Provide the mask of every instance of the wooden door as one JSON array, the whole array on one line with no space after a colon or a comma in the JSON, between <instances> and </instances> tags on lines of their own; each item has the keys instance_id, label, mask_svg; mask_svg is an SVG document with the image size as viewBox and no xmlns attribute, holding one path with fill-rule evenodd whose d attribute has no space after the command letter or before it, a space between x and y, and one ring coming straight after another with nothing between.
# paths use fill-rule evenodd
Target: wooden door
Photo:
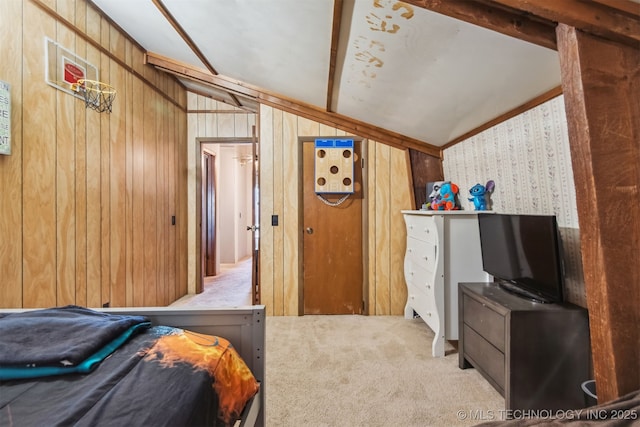
<instances>
[{"instance_id":1,"label":"wooden door","mask_svg":"<svg viewBox=\"0 0 640 427\"><path fill-rule=\"evenodd\" d=\"M215 156L205 152L203 156L203 224L204 272L204 276L214 276L216 273L216 240L216 198L215 175Z\"/></svg>"},{"instance_id":2,"label":"wooden door","mask_svg":"<svg viewBox=\"0 0 640 427\"><path fill-rule=\"evenodd\" d=\"M315 192L314 163L315 151L313 142L304 142L303 147L303 286L304 314L361 314L363 310L363 252L362 229L362 202L363 196L361 157L362 143L356 140L354 150L354 193L338 206L331 206L319 199ZM324 195L331 204L337 202L343 195Z\"/></svg>"},{"instance_id":3,"label":"wooden door","mask_svg":"<svg viewBox=\"0 0 640 427\"><path fill-rule=\"evenodd\" d=\"M259 202L259 164L258 155L259 149L256 134L256 127L253 126L252 131L253 135L252 148L253 165L252 174L252 218L253 224L251 228L252 234L252 276L251 280L252 286L252 304L258 304L261 302L259 277L260 275L259 264L259 225L260 221Z\"/></svg>"}]
</instances>

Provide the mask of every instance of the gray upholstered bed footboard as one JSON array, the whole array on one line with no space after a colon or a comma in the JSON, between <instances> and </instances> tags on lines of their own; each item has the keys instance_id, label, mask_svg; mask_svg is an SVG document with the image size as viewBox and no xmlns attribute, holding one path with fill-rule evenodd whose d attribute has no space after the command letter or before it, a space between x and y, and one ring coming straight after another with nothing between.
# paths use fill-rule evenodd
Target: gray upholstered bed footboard
<instances>
[{"instance_id":1,"label":"gray upholstered bed footboard","mask_svg":"<svg viewBox=\"0 0 640 427\"><path fill-rule=\"evenodd\" d=\"M265 335L266 319L264 305L226 308L144 307L109 308L98 310L115 314L126 314L147 316L153 324L171 326L196 332L223 337L232 344L260 383L260 390L248 404L242 414L243 418L239 425L246 426L265 426L265 413L264 409L265 397ZM11 313L27 311L29 309L1 309L0 313Z\"/></svg>"}]
</instances>

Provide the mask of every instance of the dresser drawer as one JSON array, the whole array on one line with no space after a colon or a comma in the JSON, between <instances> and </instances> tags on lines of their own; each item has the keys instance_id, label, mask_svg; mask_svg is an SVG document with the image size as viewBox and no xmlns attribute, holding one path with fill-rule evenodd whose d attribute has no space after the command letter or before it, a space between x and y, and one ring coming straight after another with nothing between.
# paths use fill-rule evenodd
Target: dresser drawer
<instances>
[{"instance_id":1,"label":"dresser drawer","mask_svg":"<svg viewBox=\"0 0 640 427\"><path fill-rule=\"evenodd\" d=\"M493 384L504 397L505 381L505 360L504 353L500 351L491 344L467 325L465 324L463 328L464 352L464 357L468 359L476 368L480 370L487 379L495 384Z\"/></svg>"},{"instance_id":2,"label":"dresser drawer","mask_svg":"<svg viewBox=\"0 0 640 427\"><path fill-rule=\"evenodd\" d=\"M407 303L415 312L419 314L424 321L435 331L437 330L438 314L434 303L433 302L433 297L428 295L425 291L413 285L408 285L407 290L408 294Z\"/></svg>"},{"instance_id":3,"label":"dresser drawer","mask_svg":"<svg viewBox=\"0 0 640 427\"><path fill-rule=\"evenodd\" d=\"M505 317L485 306L469 296L463 295L463 314L464 324L477 332L503 353L505 350Z\"/></svg>"},{"instance_id":4,"label":"dresser drawer","mask_svg":"<svg viewBox=\"0 0 640 427\"><path fill-rule=\"evenodd\" d=\"M407 230L407 236L435 244L438 244L438 237L436 225L433 216L417 215L404 215L405 222Z\"/></svg>"},{"instance_id":5,"label":"dresser drawer","mask_svg":"<svg viewBox=\"0 0 640 427\"><path fill-rule=\"evenodd\" d=\"M435 271L436 257L437 251L436 246L432 243L424 241L412 237L408 237L407 242L406 255L417 265L431 272Z\"/></svg>"},{"instance_id":6,"label":"dresser drawer","mask_svg":"<svg viewBox=\"0 0 640 427\"><path fill-rule=\"evenodd\" d=\"M405 279L408 284L424 291L429 295L433 295L434 276L434 272L426 269L422 266L418 264L410 257L406 257L405 260L404 269Z\"/></svg>"}]
</instances>

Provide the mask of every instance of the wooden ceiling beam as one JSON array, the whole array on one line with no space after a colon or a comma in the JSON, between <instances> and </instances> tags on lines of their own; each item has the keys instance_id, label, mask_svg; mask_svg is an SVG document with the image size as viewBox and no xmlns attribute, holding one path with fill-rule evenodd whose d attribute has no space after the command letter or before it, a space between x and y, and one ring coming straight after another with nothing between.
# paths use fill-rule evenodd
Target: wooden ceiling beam
<instances>
[{"instance_id":1,"label":"wooden ceiling beam","mask_svg":"<svg viewBox=\"0 0 640 427\"><path fill-rule=\"evenodd\" d=\"M591 0L604 5L636 16L640 16L640 4L629 0Z\"/></svg>"},{"instance_id":2,"label":"wooden ceiling beam","mask_svg":"<svg viewBox=\"0 0 640 427\"><path fill-rule=\"evenodd\" d=\"M621 7L611 7L604 2L598 1L570 0L538 0L534 1L526 0L491 0L491 2L527 13L549 21L558 22L571 26L583 32L628 45L635 48L640 47L640 4L623 0L619 0Z\"/></svg>"},{"instance_id":3,"label":"wooden ceiling beam","mask_svg":"<svg viewBox=\"0 0 640 427\"><path fill-rule=\"evenodd\" d=\"M484 131L534 108L558 96L562 95L562 87L558 86L507 112L489 121L450 141L441 147L443 151L450 147L466 140Z\"/></svg>"},{"instance_id":4,"label":"wooden ceiling beam","mask_svg":"<svg viewBox=\"0 0 640 427\"><path fill-rule=\"evenodd\" d=\"M333 96L333 92L337 59L341 25L342 18L343 2L342 0L334 0L334 6L332 24L331 45L330 52L329 69L327 89L327 94L326 111L332 111Z\"/></svg>"},{"instance_id":5,"label":"wooden ceiling beam","mask_svg":"<svg viewBox=\"0 0 640 427\"><path fill-rule=\"evenodd\" d=\"M535 18L524 12L518 11L510 11L486 1L434 0L402 0L406 3L476 25L550 49L557 50L555 28L555 23Z\"/></svg>"},{"instance_id":6,"label":"wooden ceiling beam","mask_svg":"<svg viewBox=\"0 0 640 427\"><path fill-rule=\"evenodd\" d=\"M152 0L153 3L160 12L174 29L180 36L191 50L212 74L217 75L218 73L201 50L199 48L195 42L173 16L162 2L161 0Z\"/></svg>"},{"instance_id":7,"label":"wooden ceiling beam","mask_svg":"<svg viewBox=\"0 0 640 427\"><path fill-rule=\"evenodd\" d=\"M212 75L217 75L218 73L211 63L208 60L206 56L199 48L195 42L181 26L167 8L161 0L152 0L152 2L170 24L209 71ZM230 98L234 106L241 108L242 106L241 102L234 95L230 93Z\"/></svg>"},{"instance_id":8,"label":"wooden ceiling beam","mask_svg":"<svg viewBox=\"0 0 640 427\"><path fill-rule=\"evenodd\" d=\"M280 97L261 93L259 97L259 102L318 122L339 129L357 136L360 136L381 143L401 149L412 149L432 156L441 159L441 150L440 148L416 139L412 138L332 112L328 112L309 105L301 106L298 102L284 99Z\"/></svg>"},{"instance_id":9,"label":"wooden ceiling beam","mask_svg":"<svg viewBox=\"0 0 640 427\"><path fill-rule=\"evenodd\" d=\"M145 62L167 72L205 84L211 85L244 96L254 98L260 103L274 107L342 130L349 133L402 149L410 148L441 159L441 149L428 143L363 122L307 104L274 94L267 91L239 81L220 75L213 75L209 71L197 68L153 53L148 52L145 56Z\"/></svg>"},{"instance_id":10,"label":"wooden ceiling beam","mask_svg":"<svg viewBox=\"0 0 640 427\"><path fill-rule=\"evenodd\" d=\"M590 324L593 367L599 404L610 401L638 389L640 384L640 265L637 260L640 249L640 204L636 202L640 184L640 144L638 138L640 127L640 107L637 101L640 97L640 49L602 39L561 23L558 27L559 54L566 109L567 122L581 243L581 252ZM629 200L621 210L617 205L620 200Z\"/></svg>"},{"instance_id":11,"label":"wooden ceiling beam","mask_svg":"<svg viewBox=\"0 0 640 427\"><path fill-rule=\"evenodd\" d=\"M151 65L178 76L205 83L242 95L258 99L259 91L251 89L247 84L219 75L214 75L207 70L198 68L163 56L152 52L146 52L145 57L145 63Z\"/></svg>"}]
</instances>

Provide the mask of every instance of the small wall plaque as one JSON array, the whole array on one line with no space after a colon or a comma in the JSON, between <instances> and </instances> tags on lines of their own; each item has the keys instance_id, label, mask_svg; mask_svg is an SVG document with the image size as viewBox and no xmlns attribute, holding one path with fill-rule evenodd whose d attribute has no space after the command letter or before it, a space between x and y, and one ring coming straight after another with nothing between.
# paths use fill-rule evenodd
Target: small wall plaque
<instances>
[{"instance_id":1,"label":"small wall plaque","mask_svg":"<svg viewBox=\"0 0 640 427\"><path fill-rule=\"evenodd\" d=\"M5 155L11 155L11 111L10 84L0 80L0 154Z\"/></svg>"}]
</instances>

